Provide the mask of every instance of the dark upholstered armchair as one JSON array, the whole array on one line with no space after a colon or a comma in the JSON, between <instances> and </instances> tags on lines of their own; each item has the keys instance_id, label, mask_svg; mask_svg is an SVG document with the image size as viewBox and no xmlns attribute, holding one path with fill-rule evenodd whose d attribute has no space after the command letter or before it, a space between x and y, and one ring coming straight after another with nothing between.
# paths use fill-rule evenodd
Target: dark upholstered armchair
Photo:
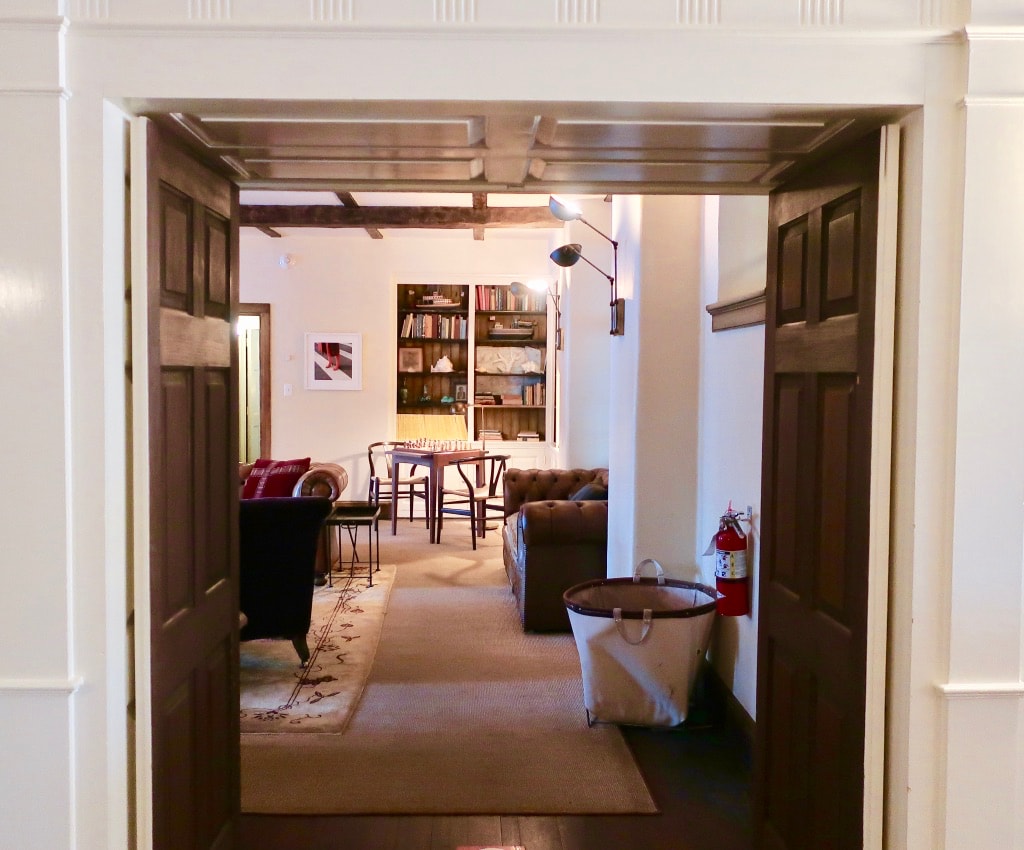
<instances>
[{"instance_id":1,"label":"dark upholstered armchair","mask_svg":"<svg viewBox=\"0 0 1024 850\"><path fill-rule=\"evenodd\" d=\"M310 624L316 551L322 525L332 508L331 499L320 497L274 497L240 501L240 608L247 621L239 633L242 641L263 638L282 638L291 640L304 666L310 655L306 638Z\"/></svg>"}]
</instances>

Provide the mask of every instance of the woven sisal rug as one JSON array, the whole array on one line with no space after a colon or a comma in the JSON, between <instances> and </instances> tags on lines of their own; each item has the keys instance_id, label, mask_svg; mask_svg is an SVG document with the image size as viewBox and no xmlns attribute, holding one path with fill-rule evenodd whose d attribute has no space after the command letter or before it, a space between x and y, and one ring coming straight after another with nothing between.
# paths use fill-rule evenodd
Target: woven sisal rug
<instances>
[{"instance_id":1,"label":"woven sisal rug","mask_svg":"<svg viewBox=\"0 0 1024 850\"><path fill-rule=\"evenodd\" d=\"M399 524L399 538L382 535L383 560L397 562L396 578L374 663L358 706L343 734L242 735L243 811L257 813L352 814L527 814L654 813L655 806L617 726L586 724L578 655L571 634L523 634L501 564L496 534L473 553L464 527L447 523L442 545L426 546L423 526Z\"/></svg>"}]
</instances>

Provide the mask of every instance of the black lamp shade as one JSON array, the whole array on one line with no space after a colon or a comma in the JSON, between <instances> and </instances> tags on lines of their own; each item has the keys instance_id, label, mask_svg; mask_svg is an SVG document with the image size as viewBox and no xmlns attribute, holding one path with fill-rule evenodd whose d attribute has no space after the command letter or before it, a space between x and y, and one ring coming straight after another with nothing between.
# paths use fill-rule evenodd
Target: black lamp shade
<instances>
[{"instance_id":1,"label":"black lamp shade","mask_svg":"<svg viewBox=\"0 0 1024 850\"><path fill-rule=\"evenodd\" d=\"M570 267L576 264L582 257L581 248L581 244L577 243L571 243L559 247L550 253L550 259L557 265L561 267Z\"/></svg>"},{"instance_id":2,"label":"black lamp shade","mask_svg":"<svg viewBox=\"0 0 1024 850\"><path fill-rule=\"evenodd\" d=\"M517 297L528 294L528 287L523 283L519 281L515 281L510 284L509 289L511 294Z\"/></svg>"}]
</instances>

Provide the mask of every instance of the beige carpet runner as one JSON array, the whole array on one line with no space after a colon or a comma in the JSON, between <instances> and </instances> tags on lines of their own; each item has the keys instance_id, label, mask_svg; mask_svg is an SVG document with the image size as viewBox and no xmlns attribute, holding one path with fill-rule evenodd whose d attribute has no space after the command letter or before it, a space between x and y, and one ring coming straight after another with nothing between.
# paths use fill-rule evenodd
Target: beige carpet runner
<instances>
[{"instance_id":1,"label":"beige carpet runner","mask_svg":"<svg viewBox=\"0 0 1024 850\"><path fill-rule=\"evenodd\" d=\"M382 533L383 559L397 561L397 572L377 651L362 696L343 733L304 735L305 718L294 733L242 735L242 811L257 813L354 814L548 814L656 812L656 808L618 728L606 724L587 728L578 658L572 636L523 634L500 562L500 551L495 534L474 554L463 526L452 523L441 546L427 546L423 526L401 524L398 539ZM362 629L356 616L353 629Z\"/></svg>"}]
</instances>

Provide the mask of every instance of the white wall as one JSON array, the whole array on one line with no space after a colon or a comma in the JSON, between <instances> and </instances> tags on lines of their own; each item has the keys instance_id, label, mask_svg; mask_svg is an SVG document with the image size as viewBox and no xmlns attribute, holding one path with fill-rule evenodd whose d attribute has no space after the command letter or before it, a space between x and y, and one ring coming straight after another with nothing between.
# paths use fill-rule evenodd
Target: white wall
<instances>
[{"instance_id":1,"label":"white wall","mask_svg":"<svg viewBox=\"0 0 1024 850\"><path fill-rule=\"evenodd\" d=\"M563 101L620 103L625 121L632 102L690 103L925 105L906 163L919 179L903 206L899 363L894 500L887 810L889 843L895 847L1013 847L1024 833L1021 713L1019 559L1013 550L991 593L1017 598L1012 615L993 619L972 584L988 575L978 559L975 492L997 506L1021 504L1019 458L1008 445L1008 464L971 466L1000 435L1002 406L1016 422L1022 400L1012 363L989 363L978 352L1010 348L1020 332L986 313L985 292L1012 278L1019 263L1019 204L1006 196L1022 172L1021 149L999 141L1018 139L1024 69L1019 4L1011 0L975 2L977 29L961 30L969 3L872 0L791 5L765 0L711 5L711 19L698 20L703 4L625 1L586 5L587 20L567 20L567 3L480 4L480 21L454 21L428 0L313 5L252 0L204 4L175 0L124 3L9 0L0 13L0 118L6 145L0 206L0 346L3 352L9 487L3 513L5 588L30 621L35 653L24 653L24 614L3 619L0 658L0 707L5 717L2 821L24 850L126 846L130 807L124 782L125 702L130 655L124 639L126 516L124 366L123 168L117 130L103 124L110 103L142 111L145 98L366 99ZM965 385L992 380L987 370L1003 370L998 416L981 421ZM522 57L544 40L559 44L576 73L559 75ZM973 630L985 626L991 656L1014 660L975 674ZM824 28L809 10L845 14ZM970 156L963 156L962 129L971 129ZM969 186L966 229L961 227L965 185Z\"/></svg>"},{"instance_id":2,"label":"white wall","mask_svg":"<svg viewBox=\"0 0 1024 850\"><path fill-rule=\"evenodd\" d=\"M552 465L567 468L607 467L609 462L609 403L618 399L609 372L612 339L609 334L608 282L596 271L581 261L563 272L565 353L562 358L561 386L562 406L558 462ZM612 249L609 243L581 222L569 222L553 247L572 242L581 244L585 256L610 273L612 269ZM585 200L579 203L584 219L605 234L612 235L611 204L600 200Z\"/></svg>"},{"instance_id":3,"label":"white wall","mask_svg":"<svg viewBox=\"0 0 1024 850\"><path fill-rule=\"evenodd\" d=\"M764 325L711 332L711 316L701 310L700 429L699 543L706 545L718 528L718 520L730 501L741 512L749 505L754 508L753 534L748 535L748 567L750 572L751 613L743 617L718 617L711 657L716 671L752 718L756 712L757 593L760 555L759 540L764 347ZM704 265L702 277L702 304L754 294L763 289L766 283L768 207L767 197L722 196L705 198L703 211ZM713 558L701 558L703 582L715 586Z\"/></svg>"},{"instance_id":4,"label":"white wall","mask_svg":"<svg viewBox=\"0 0 1024 850\"><path fill-rule=\"evenodd\" d=\"M474 241L470 232L422 231L414 235L385 232L385 239L373 240L360 231L312 231L272 239L253 229L243 227L241 242L241 300L271 303L272 453L276 458L305 457L342 464L350 474L349 492L355 499L366 490L368 478L366 447L372 441L393 438L396 391L395 314L398 283L480 283L555 277L555 268L549 259L551 232L543 230L488 232L484 241ZM325 391L304 389L303 343L306 332L353 332L362 334L362 391ZM295 265L283 269L277 260L283 254L291 254ZM283 394L286 383L292 386L292 396Z\"/></svg>"},{"instance_id":5,"label":"white wall","mask_svg":"<svg viewBox=\"0 0 1024 850\"><path fill-rule=\"evenodd\" d=\"M619 294L626 299L626 334L613 340L611 369L615 388L611 409L611 454L609 499L609 575L631 575L636 564L647 557L657 559L672 577L690 579L697 576L697 426L700 322L700 197L635 196L616 201L616 238L620 241Z\"/></svg>"}]
</instances>

